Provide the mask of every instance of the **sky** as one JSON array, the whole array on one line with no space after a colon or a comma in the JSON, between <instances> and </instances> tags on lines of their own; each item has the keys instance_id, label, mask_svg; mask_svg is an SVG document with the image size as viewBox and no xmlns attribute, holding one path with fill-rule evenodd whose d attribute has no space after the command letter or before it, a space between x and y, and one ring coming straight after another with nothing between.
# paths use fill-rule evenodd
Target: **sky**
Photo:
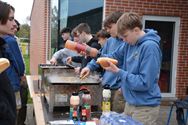
<instances>
[{"instance_id":1,"label":"sky","mask_svg":"<svg viewBox=\"0 0 188 125\"><path fill-rule=\"evenodd\" d=\"M20 23L21 24L29 23L28 22L26 18L30 16L33 3L33 0L1 0L8 3L12 5L15 9L15 19L17 19Z\"/></svg>"}]
</instances>

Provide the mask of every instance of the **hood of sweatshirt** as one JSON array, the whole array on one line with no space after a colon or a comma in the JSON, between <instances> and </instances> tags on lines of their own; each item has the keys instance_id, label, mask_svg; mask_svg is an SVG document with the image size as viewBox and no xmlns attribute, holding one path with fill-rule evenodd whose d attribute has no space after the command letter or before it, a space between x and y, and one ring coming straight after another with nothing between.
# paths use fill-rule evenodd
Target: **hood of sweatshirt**
<instances>
[{"instance_id":1,"label":"hood of sweatshirt","mask_svg":"<svg viewBox=\"0 0 188 125\"><path fill-rule=\"evenodd\" d=\"M146 41L150 40L156 42L159 46L161 38L159 37L158 32L152 29L146 29L144 30L145 34L145 35L139 39L138 38L138 42L136 44L140 45L141 44L145 42Z\"/></svg>"}]
</instances>

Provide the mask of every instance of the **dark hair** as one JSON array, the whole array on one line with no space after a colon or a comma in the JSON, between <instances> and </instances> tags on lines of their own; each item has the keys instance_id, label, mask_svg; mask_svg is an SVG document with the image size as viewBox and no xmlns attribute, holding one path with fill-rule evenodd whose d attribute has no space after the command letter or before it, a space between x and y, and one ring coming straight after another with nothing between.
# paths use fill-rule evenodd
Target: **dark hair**
<instances>
[{"instance_id":1,"label":"dark hair","mask_svg":"<svg viewBox=\"0 0 188 125\"><path fill-rule=\"evenodd\" d=\"M106 30L102 29L101 30L97 32L96 37L97 35L97 38L101 37L102 38L109 38L110 36L110 35Z\"/></svg>"},{"instance_id":2,"label":"dark hair","mask_svg":"<svg viewBox=\"0 0 188 125\"><path fill-rule=\"evenodd\" d=\"M0 1L0 20L1 24L6 24L7 20L8 20L10 11L13 10L14 12L14 7L10 5L5 2Z\"/></svg>"},{"instance_id":3,"label":"dark hair","mask_svg":"<svg viewBox=\"0 0 188 125\"><path fill-rule=\"evenodd\" d=\"M61 34L66 33L71 33L71 29L67 27L66 27L61 30Z\"/></svg>"},{"instance_id":4,"label":"dark hair","mask_svg":"<svg viewBox=\"0 0 188 125\"><path fill-rule=\"evenodd\" d=\"M121 17L123 13L119 11L117 11L112 13L108 16L107 16L103 23L103 24L105 28L110 27L111 24L115 23L116 25L117 20Z\"/></svg>"},{"instance_id":5,"label":"dark hair","mask_svg":"<svg viewBox=\"0 0 188 125\"><path fill-rule=\"evenodd\" d=\"M91 30L90 26L86 23L81 23L77 26L76 27L76 31L78 31L80 33L85 32L87 34L91 34Z\"/></svg>"},{"instance_id":6,"label":"dark hair","mask_svg":"<svg viewBox=\"0 0 188 125\"><path fill-rule=\"evenodd\" d=\"M21 30L20 29L20 24L15 18L15 22L17 26L17 31Z\"/></svg>"}]
</instances>

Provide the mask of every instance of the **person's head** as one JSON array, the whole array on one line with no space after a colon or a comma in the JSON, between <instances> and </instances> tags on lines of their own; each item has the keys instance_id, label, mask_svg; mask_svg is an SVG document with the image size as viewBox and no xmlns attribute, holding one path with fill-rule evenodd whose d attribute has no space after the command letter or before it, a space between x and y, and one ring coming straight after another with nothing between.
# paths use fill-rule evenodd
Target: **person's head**
<instances>
[{"instance_id":1,"label":"person's head","mask_svg":"<svg viewBox=\"0 0 188 125\"><path fill-rule=\"evenodd\" d=\"M117 28L116 24L118 19L122 16L123 13L119 11L117 11L110 14L110 15L106 17L103 23L103 25L107 32L113 37L117 37Z\"/></svg>"},{"instance_id":2,"label":"person's head","mask_svg":"<svg viewBox=\"0 0 188 125\"><path fill-rule=\"evenodd\" d=\"M15 33L19 31L20 29L20 24L15 18L15 22L16 24L14 30Z\"/></svg>"},{"instance_id":3,"label":"person's head","mask_svg":"<svg viewBox=\"0 0 188 125\"><path fill-rule=\"evenodd\" d=\"M61 36L63 39L65 41L71 38L71 29L66 27L67 28L63 28L61 31Z\"/></svg>"},{"instance_id":4,"label":"person's head","mask_svg":"<svg viewBox=\"0 0 188 125\"><path fill-rule=\"evenodd\" d=\"M16 24L14 18L14 8L10 5L5 2L0 1L0 35L2 36L7 34L14 35L15 28Z\"/></svg>"},{"instance_id":5,"label":"person's head","mask_svg":"<svg viewBox=\"0 0 188 125\"><path fill-rule=\"evenodd\" d=\"M131 44L135 44L139 38L140 36L140 34L142 30L143 25L142 24L140 16L138 14L131 12L129 13L124 13L117 22L117 28L118 36L119 36L125 41Z\"/></svg>"},{"instance_id":6,"label":"person's head","mask_svg":"<svg viewBox=\"0 0 188 125\"><path fill-rule=\"evenodd\" d=\"M106 41L110 36L110 34L104 29L100 29L102 30L98 31L96 35L98 39L98 40L99 43L102 47Z\"/></svg>"},{"instance_id":7,"label":"person's head","mask_svg":"<svg viewBox=\"0 0 188 125\"><path fill-rule=\"evenodd\" d=\"M79 42L79 38L77 34L77 30L75 29L78 27L76 27L72 30L71 35L73 38L74 43L75 42Z\"/></svg>"},{"instance_id":8,"label":"person's head","mask_svg":"<svg viewBox=\"0 0 188 125\"><path fill-rule=\"evenodd\" d=\"M76 32L79 38L79 41L85 43L89 42L88 41L88 37L93 36L91 34L91 30L89 25L86 23L81 23L77 26L76 27Z\"/></svg>"}]
</instances>

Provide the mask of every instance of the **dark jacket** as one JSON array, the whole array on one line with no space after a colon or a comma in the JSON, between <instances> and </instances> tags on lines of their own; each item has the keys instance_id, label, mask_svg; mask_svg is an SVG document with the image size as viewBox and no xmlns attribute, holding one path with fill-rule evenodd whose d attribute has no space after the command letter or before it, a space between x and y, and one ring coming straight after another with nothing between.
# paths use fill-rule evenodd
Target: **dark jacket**
<instances>
[{"instance_id":1,"label":"dark jacket","mask_svg":"<svg viewBox=\"0 0 188 125\"><path fill-rule=\"evenodd\" d=\"M7 72L4 72L0 73L0 124L3 125L15 125L16 117L16 104L15 99L14 92L11 85L6 73ZM0 39L0 58L4 57L5 47L4 49L5 43L4 41L1 37Z\"/></svg>"},{"instance_id":2,"label":"dark jacket","mask_svg":"<svg viewBox=\"0 0 188 125\"><path fill-rule=\"evenodd\" d=\"M7 35L3 37L8 46L6 46L6 58L9 59L11 65L10 66L6 71L7 74L13 87L14 91L19 91L20 87L20 80L21 76L23 76L24 75L25 67L21 52L15 37L10 35Z\"/></svg>"},{"instance_id":3,"label":"dark jacket","mask_svg":"<svg viewBox=\"0 0 188 125\"><path fill-rule=\"evenodd\" d=\"M76 56L72 57L72 59L73 62L81 63L81 69L85 67L87 64L87 63L91 61L92 57L88 56L87 57L81 56ZM89 46L93 48L96 48L98 51L101 47L101 45L99 44L97 39L96 38L92 38L87 44Z\"/></svg>"}]
</instances>

